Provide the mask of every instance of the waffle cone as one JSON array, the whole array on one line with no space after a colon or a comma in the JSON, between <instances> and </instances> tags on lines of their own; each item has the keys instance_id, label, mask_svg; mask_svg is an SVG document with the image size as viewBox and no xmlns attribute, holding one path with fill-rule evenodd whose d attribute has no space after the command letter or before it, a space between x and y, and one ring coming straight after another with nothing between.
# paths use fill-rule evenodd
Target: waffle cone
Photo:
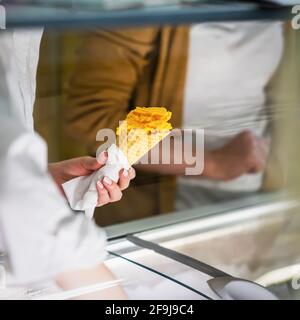
<instances>
[{"instance_id":1,"label":"waffle cone","mask_svg":"<svg viewBox=\"0 0 300 320\"><path fill-rule=\"evenodd\" d=\"M153 148L167 136L172 128L172 126L169 122L172 115L166 108L160 107L151 107L147 108L143 107L137 107L129 113L124 121L120 122L120 125L117 130L118 141L118 145L125 155L131 165L135 164Z\"/></svg>"},{"instance_id":2,"label":"waffle cone","mask_svg":"<svg viewBox=\"0 0 300 320\"><path fill-rule=\"evenodd\" d=\"M125 132L121 133L118 138L118 146L123 152L127 158L130 165L134 165L136 163L153 148L158 144L166 137L167 137L170 132L169 130L156 131L152 132L148 132L142 129L133 129L128 132L129 133Z\"/></svg>"}]
</instances>

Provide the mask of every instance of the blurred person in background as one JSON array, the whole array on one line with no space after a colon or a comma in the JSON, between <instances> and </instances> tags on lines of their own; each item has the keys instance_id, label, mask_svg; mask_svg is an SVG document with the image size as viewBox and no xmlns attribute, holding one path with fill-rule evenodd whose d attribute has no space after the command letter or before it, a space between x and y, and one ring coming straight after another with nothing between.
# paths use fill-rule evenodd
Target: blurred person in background
<instances>
[{"instance_id":1,"label":"blurred person in background","mask_svg":"<svg viewBox=\"0 0 300 320\"><path fill-rule=\"evenodd\" d=\"M70 288L75 285L90 281L92 274L100 281L106 281L114 279L110 271L101 264L106 254L106 237L104 231L83 215L72 212L63 196L61 184L75 177L88 175L102 167L106 161L105 152L99 162L95 158L85 157L48 165L47 160L47 148L45 142L33 131L33 105L35 100L36 72L39 56L39 47L43 30L35 30L9 30L1 32L0 39L0 72L1 76L0 87L0 129L1 133L0 154L0 175L1 179L0 188L0 252L5 252L9 284L21 285L55 278L63 288ZM127 188L135 173L132 168L129 173L121 172L119 183L107 183L103 180L103 187L98 189L100 206L119 200L123 190ZM110 292L116 298L124 298L123 291L119 288ZM72 274L76 276L76 282L74 285ZM86 269L79 273L73 270Z\"/></svg>"},{"instance_id":2,"label":"blurred person in background","mask_svg":"<svg viewBox=\"0 0 300 320\"><path fill-rule=\"evenodd\" d=\"M118 207L112 205L106 213L100 211L96 218L99 223L109 224L173 211L176 207L180 210L249 195L262 190L270 190L278 187L283 182L276 150L274 123L273 118L278 104L276 87L282 65L286 63L286 50L289 31L282 22L206 23L188 26L115 30L97 30L87 33L78 50L75 69L69 84L65 123L68 135L85 146L92 155L98 147L98 143L93 139L99 128L115 128L133 106L165 106L173 113L172 121L173 127L187 129L205 128L205 143L204 172L198 176L189 177L185 176L186 165L140 165L136 168L144 171L130 188Z\"/></svg>"}]
</instances>

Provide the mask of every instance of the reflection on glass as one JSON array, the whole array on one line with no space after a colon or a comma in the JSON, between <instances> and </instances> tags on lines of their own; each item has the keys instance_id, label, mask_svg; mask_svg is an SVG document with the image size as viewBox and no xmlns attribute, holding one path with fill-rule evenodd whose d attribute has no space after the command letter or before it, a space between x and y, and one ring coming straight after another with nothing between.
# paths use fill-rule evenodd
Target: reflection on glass
<instances>
[{"instance_id":1,"label":"reflection on glass","mask_svg":"<svg viewBox=\"0 0 300 320\"><path fill-rule=\"evenodd\" d=\"M172 125L186 132L194 132L184 136L184 149L176 148L176 142L170 144L171 162L166 164L137 165L137 179L126 193L120 203L98 209L95 220L101 225L108 225L169 212L179 211L251 196L263 191L278 190L284 183L284 167L279 151L281 141L278 137L283 109L289 110L291 103L278 87L279 82L292 80L283 76L292 55L289 51L290 39L283 22L263 22L206 23L189 26L133 28L121 30L96 30L58 34L49 33L44 42L40 73L40 90L46 90L43 81L49 86L49 73L44 74L43 69L52 68L55 86L49 89L51 98L55 95L55 104L64 106L65 120L58 124L62 140L58 142L56 138L48 138L51 150L50 157L54 159L67 158L88 153L94 156L100 144L96 139L97 132L104 128L116 129L120 120L125 119L128 112L136 106L164 106L173 113ZM194 163L204 161L203 173L188 177L186 169L195 164L186 161L184 151L189 148L195 150ZM60 50L53 52L52 63L49 67L49 46L50 40L59 45ZM37 106L37 111L46 103L41 92ZM171 160L183 152L181 163L174 164ZM57 58L61 61L61 74L56 74ZM204 130L204 144L197 137ZM61 116L61 107L57 106L57 111ZM57 93L57 80L61 85ZM38 123L44 120L37 116Z\"/></svg>"},{"instance_id":2,"label":"reflection on glass","mask_svg":"<svg viewBox=\"0 0 300 320\"><path fill-rule=\"evenodd\" d=\"M138 300L159 300L163 299L186 300L203 300L205 298L192 290L187 289L179 283L173 281L151 271L146 268L134 264L124 259L112 256L109 256L105 264L108 269L114 274L115 280L106 282L99 268L95 268L68 273L64 276L64 280L59 282L59 286L56 282L50 282L24 287L9 288L1 290L0 299L45 300L111 300L120 299L125 300L129 299Z\"/></svg>"},{"instance_id":3,"label":"reflection on glass","mask_svg":"<svg viewBox=\"0 0 300 320\"><path fill-rule=\"evenodd\" d=\"M299 272L300 252L298 247L299 239L299 204L294 201L274 202L237 210L231 210L226 214L181 225L144 233L137 235L143 239L157 243L167 248L204 262L233 276L254 281L271 289L280 298L298 299L297 285L299 278ZM160 264L160 259L156 259L155 262L151 262ZM149 260L143 262L149 266Z\"/></svg>"},{"instance_id":4,"label":"reflection on glass","mask_svg":"<svg viewBox=\"0 0 300 320\"><path fill-rule=\"evenodd\" d=\"M162 275L163 278L166 277L173 279L186 289L186 291L192 293L192 296L199 296L196 298L202 300L219 299L212 291L206 281L212 278L208 275L200 272L170 259L148 250L138 250L136 251L122 254L123 257L133 262L155 271ZM169 282L165 280L153 286L153 289L163 297L168 297L171 292L165 291L164 287ZM146 293L147 295L147 290L142 290Z\"/></svg>"}]
</instances>

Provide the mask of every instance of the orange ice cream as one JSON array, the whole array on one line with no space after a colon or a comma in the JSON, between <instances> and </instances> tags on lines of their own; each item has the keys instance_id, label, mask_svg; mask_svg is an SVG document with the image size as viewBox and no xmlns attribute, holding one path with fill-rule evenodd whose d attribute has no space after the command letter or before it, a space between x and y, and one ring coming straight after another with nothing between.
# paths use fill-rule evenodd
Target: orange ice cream
<instances>
[{"instance_id":1,"label":"orange ice cream","mask_svg":"<svg viewBox=\"0 0 300 320\"><path fill-rule=\"evenodd\" d=\"M163 107L151 107L147 108L143 107L138 107L130 112L127 116L125 121L121 122L120 126L117 130L119 148L123 151L131 165L135 163L168 135L172 129L172 124L168 121L171 119L172 113Z\"/></svg>"}]
</instances>

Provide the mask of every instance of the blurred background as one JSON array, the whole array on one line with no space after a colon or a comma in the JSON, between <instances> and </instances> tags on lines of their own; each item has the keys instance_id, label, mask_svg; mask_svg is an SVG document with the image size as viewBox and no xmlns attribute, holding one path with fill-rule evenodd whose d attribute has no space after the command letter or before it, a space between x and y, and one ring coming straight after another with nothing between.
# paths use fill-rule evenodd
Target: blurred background
<instances>
[{"instance_id":1,"label":"blurred background","mask_svg":"<svg viewBox=\"0 0 300 320\"><path fill-rule=\"evenodd\" d=\"M109 251L156 270L169 270L167 274L204 292L203 281L193 272L155 255L142 253L137 249L129 246L125 236L132 233L210 264L233 275L255 281L269 288L282 299L299 298L299 292L292 287L292 279L300 275L299 227L300 156L299 139L299 92L300 60L299 31L292 28L290 19L281 14L282 8L274 9L274 1L257 10L253 1L238 3L218 2L212 9L210 1L97 1L82 2L78 1L31 1L47 8L53 5L70 9L75 19L87 13L87 18L71 26L72 18L59 19L59 27L52 28L56 23L50 10L45 16L49 22L43 36L38 70L37 93L34 116L36 129L48 143L50 163L85 155L94 156L100 144L96 139L97 131L104 128L115 129L128 112L137 106L148 107L166 107L173 113L172 124L176 128L193 132L204 128L204 172L197 176L186 176L183 170L186 166L156 164L136 166L137 178L125 193L121 202L97 209L95 216L96 223L106 228L110 240ZM137 270L120 258L110 257L107 262L119 278L126 278L133 292L145 281L152 287L153 282L160 283L154 274L135 279ZM97 26L93 12L116 15L104 26ZM136 18L121 24L119 18L129 10L140 10L140 20ZM186 142L197 148L197 141L192 134ZM164 18L155 20L162 12L166 12Z\"/></svg>"},{"instance_id":2,"label":"blurred background","mask_svg":"<svg viewBox=\"0 0 300 320\"><path fill-rule=\"evenodd\" d=\"M138 106L164 106L173 112L172 123L175 128L194 130L205 129L204 174L194 177L186 177L179 167L138 166L139 175L120 203L98 210L96 220L101 225L108 225L176 211L229 201L268 192L278 192L287 184L287 171L291 169L292 158L287 159L286 152L282 151L286 146L286 135L283 128L286 116L293 108L297 99L298 63L297 54L298 36L287 21L252 21L247 22L215 22L187 25L126 28L80 30L76 29L57 31L47 29L43 37L38 74L38 91L34 117L37 131L46 139L49 147L49 162L57 161L83 155L94 155L100 143L96 141L96 133L103 128L116 129L119 120L124 119L129 111Z\"/></svg>"}]
</instances>

